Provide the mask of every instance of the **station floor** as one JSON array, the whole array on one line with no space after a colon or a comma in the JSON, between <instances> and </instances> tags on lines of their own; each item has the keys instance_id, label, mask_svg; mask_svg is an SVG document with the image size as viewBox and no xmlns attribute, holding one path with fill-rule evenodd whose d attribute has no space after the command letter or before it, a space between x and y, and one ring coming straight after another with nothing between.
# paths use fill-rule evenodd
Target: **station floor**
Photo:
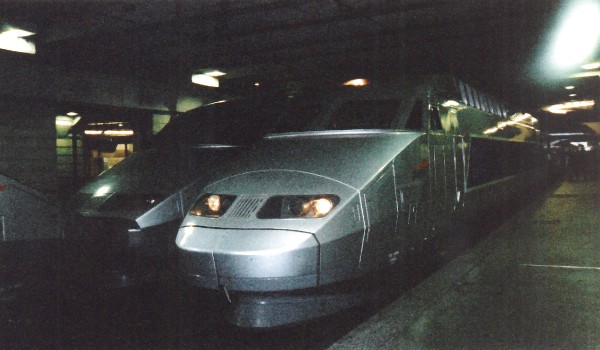
<instances>
[{"instance_id":1,"label":"station floor","mask_svg":"<svg viewBox=\"0 0 600 350\"><path fill-rule=\"evenodd\" d=\"M356 349L600 349L600 182L563 182L551 190L546 196L526 207L500 226L472 249L448 264L328 347L337 350Z\"/></svg>"}]
</instances>

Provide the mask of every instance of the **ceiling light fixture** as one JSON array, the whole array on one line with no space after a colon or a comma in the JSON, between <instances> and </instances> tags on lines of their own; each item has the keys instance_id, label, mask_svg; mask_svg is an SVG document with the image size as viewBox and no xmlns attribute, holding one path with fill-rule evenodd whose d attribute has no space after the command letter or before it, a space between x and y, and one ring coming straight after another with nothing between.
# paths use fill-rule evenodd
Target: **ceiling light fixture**
<instances>
[{"instance_id":1,"label":"ceiling light fixture","mask_svg":"<svg viewBox=\"0 0 600 350\"><path fill-rule=\"evenodd\" d=\"M572 2L573 6L567 10L558 30L556 33L552 47L552 60L555 66L566 69L576 66L579 66L588 59L594 52L600 39L600 7L596 1L590 0L581 0Z\"/></svg>"},{"instance_id":2,"label":"ceiling light fixture","mask_svg":"<svg viewBox=\"0 0 600 350\"><path fill-rule=\"evenodd\" d=\"M572 90L576 87L574 86L565 86L565 89L570 90Z\"/></svg>"},{"instance_id":3,"label":"ceiling light fixture","mask_svg":"<svg viewBox=\"0 0 600 350\"><path fill-rule=\"evenodd\" d=\"M600 62L592 62L594 63L585 64L580 67L583 69L588 70L592 70L600 68Z\"/></svg>"},{"instance_id":4,"label":"ceiling light fixture","mask_svg":"<svg viewBox=\"0 0 600 350\"><path fill-rule=\"evenodd\" d=\"M569 77L574 78L585 78L597 76L600 76L600 71L590 71L588 72L582 72L573 74Z\"/></svg>"},{"instance_id":5,"label":"ceiling light fixture","mask_svg":"<svg viewBox=\"0 0 600 350\"><path fill-rule=\"evenodd\" d=\"M193 74L191 80L193 83L209 87L220 87L219 80L214 77L204 74Z\"/></svg>"},{"instance_id":6,"label":"ceiling light fixture","mask_svg":"<svg viewBox=\"0 0 600 350\"><path fill-rule=\"evenodd\" d=\"M542 108L542 110L555 114L566 114L576 109L585 110L592 109L595 104L595 100L586 100L582 101L572 101L553 105Z\"/></svg>"},{"instance_id":7,"label":"ceiling light fixture","mask_svg":"<svg viewBox=\"0 0 600 350\"><path fill-rule=\"evenodd\" d=\"M35 33L24 30L18 28L10 27L5 27L5 29L0 32L0 49L2 49L20 53L35 54L36 52L35 44L25 38L29 37L35 34Z\"/></svg>"},{"instance_id":8,"label":"ceiling light fixture","mask_svg":"<svg viewBox=\"0 0 600 350\"><path fill-rule=\"evenodd\" d=\"M342 84L345 86L360 87L368 85L368 80L361 78L357 79L353 79L345 82Z\"/></svg>"},{"instance_id":9,"label":"ceiling light fixture","mask_svg":"<svg viewBox=\"0 0 600 350\"><path fill-rule=\"evenodd\" d=\"M211 77L216 78L226 75L227 74L223 72L218 70L211 70L213 71L208 71L204 73L202 74L204 74Z\"/></svg>"}]
</instances>

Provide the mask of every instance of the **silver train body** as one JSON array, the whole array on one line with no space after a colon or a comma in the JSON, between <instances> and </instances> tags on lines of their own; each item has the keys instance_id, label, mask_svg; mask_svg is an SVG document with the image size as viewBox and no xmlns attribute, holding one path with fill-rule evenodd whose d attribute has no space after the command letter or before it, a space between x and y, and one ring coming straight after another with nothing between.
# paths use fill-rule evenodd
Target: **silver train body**
<instances>
[{"instance_id":1,"label":"silver train body","mask_svg":"<svg viewBox=\"0 0 600 350\"><path fill-rule=\"evenodd\" d=\"M71 201L67 235L70 278L76 281L88 281L95 286L114 287L123 287L168 279L173 273L175 254L174 238L181 221L192 204L198 191L205 186L214 168L240 151L242 145L255 137L252 130L243 135L239 135L259 112L262 116L262 108L244 100L235 100L227 102L222 101L185 113L167 125L156 137L152 146L148 149L134 153L81 188ZM254 133L261 133L258 127Z\"/></svg>"},{"instance_id":2,"label":"silver train body","mask_svg":"<svg viewBox=\"0 0 600 350\"><path fill-rule=\"evenodd\" d=\"M509 207L511 198L540 185L545 169L545 159L536 120L529 114L511 113L490 97L457 80L438 77L405 83L344 88L327 100L310 131L267 135L256 147L241 154L220 172L220 178L204 187L194 205L183 221L176 238L180 272L194 286L223 291L231 303L228 318L234 324L249 327L271 327L298 322L348 308L362 301L361 294L335 288L405 263L408 255L420 250L427 241L441 235L461 235L451 229L457 218L475 217L486 209Z\"/></svg>"}]
</instances>

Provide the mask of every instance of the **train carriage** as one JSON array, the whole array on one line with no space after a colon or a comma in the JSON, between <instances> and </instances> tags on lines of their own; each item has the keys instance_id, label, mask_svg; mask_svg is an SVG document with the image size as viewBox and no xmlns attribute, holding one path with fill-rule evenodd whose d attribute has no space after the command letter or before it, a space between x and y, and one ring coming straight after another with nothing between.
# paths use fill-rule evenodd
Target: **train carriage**
<instances>
[{"instance_id":1,"label":"train carriage","mask_svg":"<svg viewBox=\"0 0 600 350\"><path fill-rule=\"evenodd\" d=\"M445 77L431 77L394 82L358 80L350 82L323 98L319 111L303 131L269 134L252 149L238 155L234 161L220 169L219 178L205 187L181 224L176 240L179 250L179 270L187 280L198 287L223 291L230 303L229 321L237 325L251 327L271 327L302 321L340 310L364 301L364 292L345 287L395 265L406 265L410 254L418 253L427 241L442 235L461 235L451 230L456 220L481 215L485 209L509 205L510 198L532 184L539 184L545 173L545 161L536 119L528 114L511 112L491 97L458 80Z\"/></svg>"}]
</instances>

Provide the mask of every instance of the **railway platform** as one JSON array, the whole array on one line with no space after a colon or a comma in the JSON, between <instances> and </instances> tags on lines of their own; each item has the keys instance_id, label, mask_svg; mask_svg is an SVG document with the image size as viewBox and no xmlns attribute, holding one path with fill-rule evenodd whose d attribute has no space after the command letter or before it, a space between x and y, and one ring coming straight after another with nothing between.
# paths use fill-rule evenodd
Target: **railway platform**
<instances>
[{"instance_id":1,"label":"railway platform","mask_svg":"<svg viewBox=\"0 0 600 350\"><path fill-rule=\"evenodd\" d=\"M430 276L421 283L398 298L330 346L332 350L362 349L600 349L600 181L588 182L563 182L507 220L473 248Z\"/></svg>"}]
</instances>

